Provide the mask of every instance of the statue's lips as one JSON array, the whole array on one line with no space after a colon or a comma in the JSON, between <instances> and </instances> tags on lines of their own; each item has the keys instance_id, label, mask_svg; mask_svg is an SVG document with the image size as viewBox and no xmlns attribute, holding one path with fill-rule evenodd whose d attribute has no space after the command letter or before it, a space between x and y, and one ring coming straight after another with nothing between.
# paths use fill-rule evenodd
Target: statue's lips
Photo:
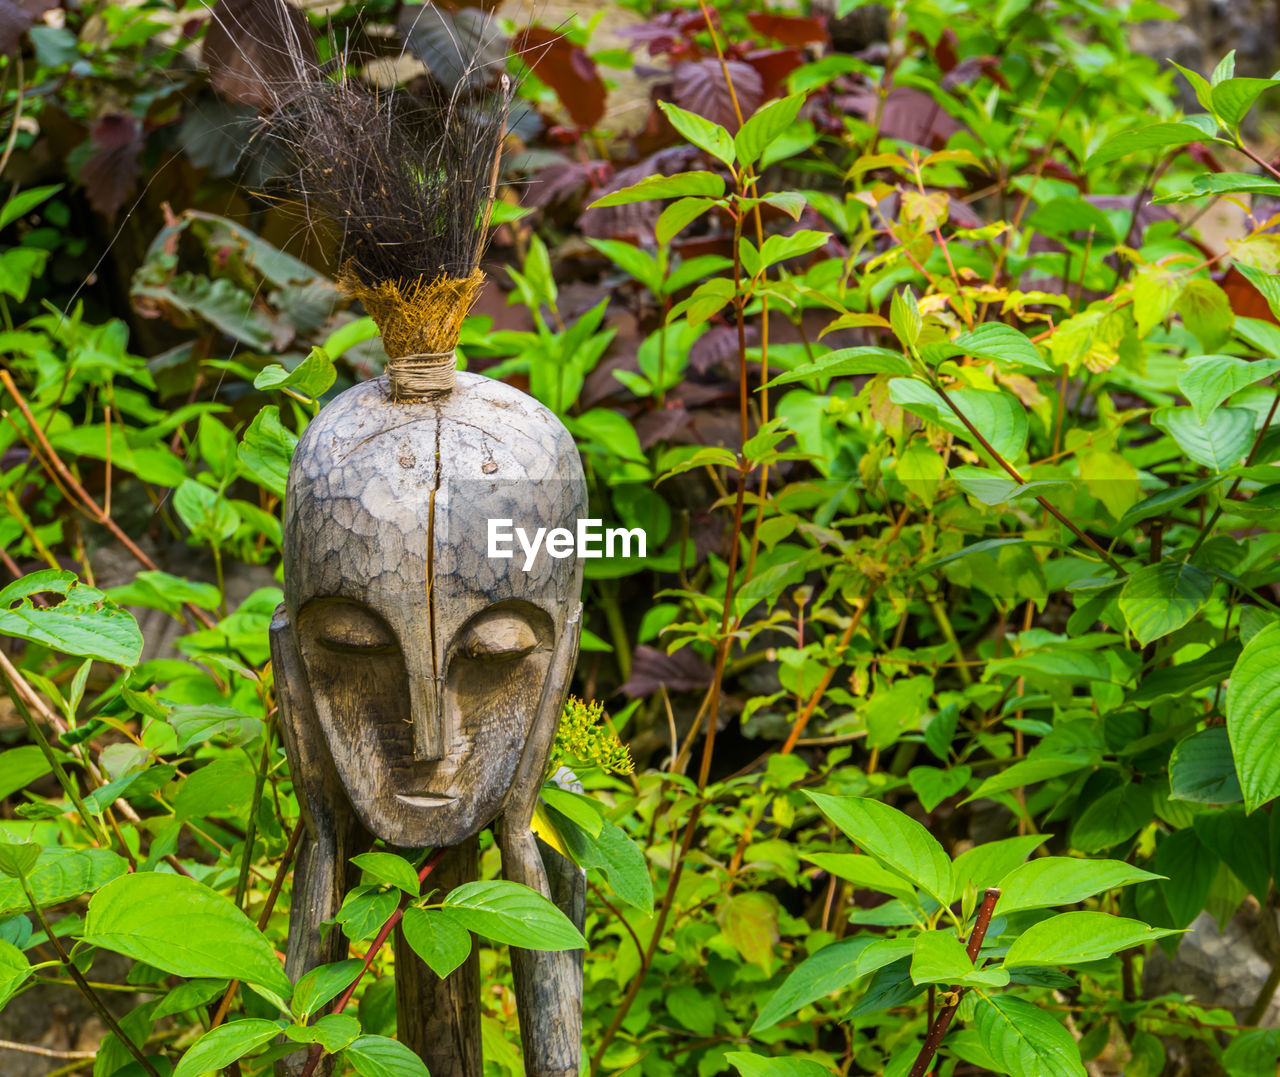
<instances>
[{"instance_id":1,"label":"statue's lips","mask_svg":"<svg viewBox=\"0 0 1280 1077\"><path fill-rule=\"evenodd\" d=\"M458 798L450 796L416 795L397 794L396 799L401 802L412 807L422 808L443 807L455 802Z\"/></svg>"}]
</instances>

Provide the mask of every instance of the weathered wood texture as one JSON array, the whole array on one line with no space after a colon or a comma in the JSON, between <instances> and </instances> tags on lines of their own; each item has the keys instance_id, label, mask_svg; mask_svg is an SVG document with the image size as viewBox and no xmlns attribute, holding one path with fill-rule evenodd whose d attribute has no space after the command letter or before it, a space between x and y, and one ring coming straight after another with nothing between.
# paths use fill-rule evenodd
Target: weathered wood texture
<instances>
[{"instance_id":1,"label":"weathered wood texture","mask_svg":"<svg viewBox=\"0 0 1280 1077\"><path fill-rule=\"evenodd\" d=\"M279 725L303 816L305 831L295 855L285 973L295 982L311 968L345 958L347 938L336 928L322 933L322 925L336 916L345 893L357 880L360 872L350 866L349 859L371 842L353 814L324 746L314 734L315 718L294 636L282 606L273 618L269 634L279 709ZM306 1059L305 1048L276 1064L277 1077L299 1077ZM332 1067L324 1060L315 1072L318 1077L327 1077Z\"/></svg>"},{"instance_id":2,"label":"weathered wood texture","mask_svg":"<svg viewBox=\"0 0 1280 1077\"><path fill-rule=\"evenodd\" d=\"M466 960L448 977L441 979L411 950L398 927L395 936L395 971L397 994L397 1036L425 1062L431 1077L479 1077L483 1074L480 1025L480 983L478 954L475 946ZM425 888L441 890L440 898L460 884L476 879L478 863L478 838L470 837L451 849L435 868Z\"/></svg>"},{"instance_id":3,"label":"weathered wood texture","mask_svg":"<svg viewBox=\"0 0 1280 1077\"><path fill-rule=\"evenodd\" d=\"M541 553L526 572L522 556L496 559L488 550L488 520L510 520L514 528L570 528L586 513L585 483L574 440L549 410L505 384L463 372L454 391L413 405L392 403L383 377L338 396L309 426L294 454L285 506L285 608L272 628L284 743L307 818L308 836L290 925L290 974L341 956L344 941L336 929L321 943L317 923L334 915L349 879L344 866L354 850L374 837L403 848L456 847L437 868L437 884L457 885L474 877L474 836L498 817L504 875L550 896L553 890L529 827L575 662L580 625L581 562ZM437 1077L481 1077L475 958L441 985L404 945L398 947L398 1007L403 1034ZM581 1032L581 954L512 953L528 1077L564 1077L578 1072ZM573 900L572 872L555 866L561 899Z\"/></svg>"}]
</instances>

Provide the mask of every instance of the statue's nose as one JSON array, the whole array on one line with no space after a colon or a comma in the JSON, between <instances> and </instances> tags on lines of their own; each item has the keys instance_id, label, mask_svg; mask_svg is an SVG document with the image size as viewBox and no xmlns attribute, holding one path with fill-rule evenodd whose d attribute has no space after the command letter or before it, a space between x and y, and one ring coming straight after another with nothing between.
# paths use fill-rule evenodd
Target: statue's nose
<instances>
[{"instance_id":1,"label":"statue's nose","mask_svg":"<svg viewBox=\"0 0 1280 1077\"><path fill-rule=\"evenodd\" d=\"M411 712L411 725L413 732L416 759L425 761L438 760L444 757L447 751L442 700L436 681L432 677L411 675L409 679Z\"/></svg>"}]
</instances>

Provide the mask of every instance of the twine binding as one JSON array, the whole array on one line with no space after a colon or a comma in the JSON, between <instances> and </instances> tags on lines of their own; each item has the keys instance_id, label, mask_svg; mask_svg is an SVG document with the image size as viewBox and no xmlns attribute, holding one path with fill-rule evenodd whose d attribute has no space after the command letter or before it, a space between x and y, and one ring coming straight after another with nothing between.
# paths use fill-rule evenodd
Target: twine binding
<instances>
[{"instance_id":1,"label":"twine binding","mask_svg":"<svg viewBox=\"0 0 1280 1077\"><path fill-rule=\"evenodd\" d=\"M457 366L455 350L437 353L423 353L396 358L389 361L386 370L393 400L398 403L411 402L438 393L451 392L455 386Z\"/></svg>"}]
</instances>

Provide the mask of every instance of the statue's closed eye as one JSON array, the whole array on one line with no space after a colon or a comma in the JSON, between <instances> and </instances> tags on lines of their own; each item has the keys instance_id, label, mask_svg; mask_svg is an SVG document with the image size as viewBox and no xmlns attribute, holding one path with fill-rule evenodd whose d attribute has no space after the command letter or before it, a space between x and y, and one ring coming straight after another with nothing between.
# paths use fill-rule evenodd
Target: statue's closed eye
<instances>
[{"instance_id":1,"label":"statue's closed eye","mask_svg":"<svg viewBox=\"0 0 1280 1077\"><path fill-rule=\"evenodd\" d=\"M469 624L462 632L458 642L458 653L469 659L494 662L510 661L528 655L538 645L538 639L533 629L525 619L514 613L504 611L487 615L482 619Z\"/></svg>"},{"instance_id":2,"label":"statue's closed eye","mask_svg":"<svg viewBox=\"0 0 1280 1077\"><path fill-rule=\"evenodd\" d=\"M371 611L354 603L338 602L326 606L318 618L315 639L325 648L333 651L366 654L381 654L394 653L399 649L397 638L383 620Z\"/></svg>"}]
</instances>

